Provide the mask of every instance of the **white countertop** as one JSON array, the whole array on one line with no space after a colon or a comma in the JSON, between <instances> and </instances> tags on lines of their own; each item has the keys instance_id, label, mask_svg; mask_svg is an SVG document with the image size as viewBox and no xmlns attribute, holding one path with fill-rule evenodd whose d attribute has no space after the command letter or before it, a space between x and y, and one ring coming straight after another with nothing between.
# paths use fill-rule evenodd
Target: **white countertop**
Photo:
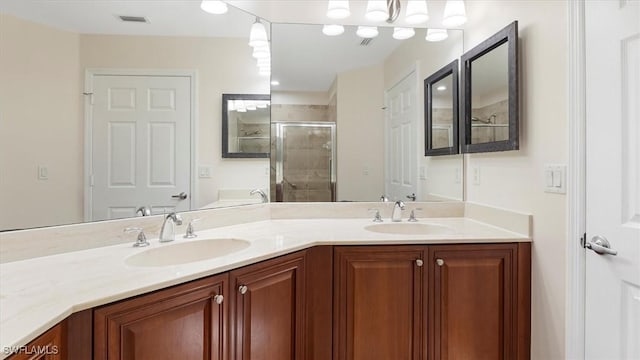
<instances>
[{"instance_id":1,"label":"white countertop","mask_svg":"<svg viewBox=\"0 0 640 360\"><path fill-rule=\"evenodd\" d=\"M175 242L161 244L155 239L150 239L151 245L144 248L133 248L131 243L121 244L34 258L0 264L0 360L7 356L3 350L7 347L24 345L71 314L75 312L222 272L317 245L344 245L469 243L530 242L529 237L468 218L421 218L419 223L444 225L453 229L452 234L436 235L406 235L382 234L364 230L365 226L373 224L370 219L280 219L259 221L198 231L198 239L186 240L177 234ZM237 252L221 257L179 265L159 267L133 267L124 263L127 257L149 249L173 245L188 241L198 241L213 238L234 238L249 241L252 245Z\"/></svg>"}]
</instances>

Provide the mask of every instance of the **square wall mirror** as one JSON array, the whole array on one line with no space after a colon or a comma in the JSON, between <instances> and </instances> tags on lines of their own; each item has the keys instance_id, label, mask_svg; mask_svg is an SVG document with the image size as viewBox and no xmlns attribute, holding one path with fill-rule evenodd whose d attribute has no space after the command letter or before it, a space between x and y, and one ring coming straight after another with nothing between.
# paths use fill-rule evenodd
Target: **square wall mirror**
<instances>
[{"instance_id":1,"label":"square wall mirror","mask_svg":"<svg viewBox=\"0 0 640 360\"><path fill-rule=\"evenodd\" d=\"M458 127L458 60L455 60L437 71L433 74L424 80L425 112L425 156L448 155L459 154Z\"/></svg>"},{"instance_id":2,"label":"square wall mirror","mask_svg":"<svg viewBox=\"0 0 640 360\"><path fill-rule=\"evenodd\" d=\"M518 40L517 21L512 23L462 56L463 110L464 123L462 129L462 152L467 153L516 150L519 148L519 99L518 76Z\"/></svg>"},{"instance_id":3,"label":"square wall mirror","mask_svg":"<svg viewBox=\"0 0 640 360\"><path fill-rule=\"evenodd\" d=\"M222 158L268 158L270 151L270 96L258 94L223 94L222 105Z\"/></svg>"}]
</instances>

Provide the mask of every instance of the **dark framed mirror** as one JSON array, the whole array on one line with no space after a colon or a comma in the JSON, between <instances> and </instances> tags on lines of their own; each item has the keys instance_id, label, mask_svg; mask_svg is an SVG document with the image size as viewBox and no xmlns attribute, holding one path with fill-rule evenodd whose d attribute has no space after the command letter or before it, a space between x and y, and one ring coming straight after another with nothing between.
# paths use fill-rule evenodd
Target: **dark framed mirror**
<instances>
[{"instance_id":1,"label":"dark framed mirror","mask_svg":"<svg viewBox=\"0 0 640 360\"><path fill-rule=\"evenodd\" d=\"M467 153L519 150L519 96L518 73L518 30L517 21L515 21L466 53L461 56L462 68L463 102L462 151Z\"/></svg>"},{"instance_id":2,"label":"dark framed mirror","mask_svg":"<svg viewBox=\"0 0 640 360\"><path fill-rule=\"evenodd\" d=\"M222 101L222 158L268 158L270 153L270 96L261 94L223 94Z\"/></svg>"},{"instance_id":3,"label":"dark framed mirror","mask_svg":"<svg viewBox=\"0 0 640 360\"><path fill-rule=\"evenodd\" d=\"M425 156L448 155L459 154L458 127L458 59L440 69L424 80L425 112Z\"/></svg>"}]
</instances>

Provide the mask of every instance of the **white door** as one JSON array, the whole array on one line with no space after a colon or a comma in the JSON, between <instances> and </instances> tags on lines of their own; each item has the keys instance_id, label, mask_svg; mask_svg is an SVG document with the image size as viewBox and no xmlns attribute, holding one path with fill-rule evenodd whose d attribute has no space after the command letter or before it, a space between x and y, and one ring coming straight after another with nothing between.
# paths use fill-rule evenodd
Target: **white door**
<instances>
[{"instance_id":1,"label":"white door","mask_svg":"<svg viewBox=\"0 0 640 360\"><path fill-rule=\"evenodd\" d=\"M586 324L585 355L587 359L640 359L640 1L630 0L611 1L585 1L586 47L586 125L587 137L586 220L587 242L594 243L606 238L617 255L598 254L594 251L586 250L586 300L585 320Z\"/></svg>"},{"instance_id":2,"label":"white door","mask_svg":"<svg viewBox=\"0 0 640 360\"><path fill-rule=\"evenodd\" d=\"M92 132L92 165L91 212L92 220L114 219L134 216L137 208L141 206L149 206L154 214L189 210L190 183L191 89L190 76L128 76L94 75L93 81Z\"/></svg>"},{"instance_id":3,"label":"white door","mask_svg":"<svg viewBox=\"0 0 640 360\"><path fill-rule=\"evenodd\" d=\"M386 195L391 201L400 200L406 201L417 192L417 135L418 107L416 101L416 76L414 71L386 92L387 111L385 153L385 188Z\"/></svg>"}]
</instances>

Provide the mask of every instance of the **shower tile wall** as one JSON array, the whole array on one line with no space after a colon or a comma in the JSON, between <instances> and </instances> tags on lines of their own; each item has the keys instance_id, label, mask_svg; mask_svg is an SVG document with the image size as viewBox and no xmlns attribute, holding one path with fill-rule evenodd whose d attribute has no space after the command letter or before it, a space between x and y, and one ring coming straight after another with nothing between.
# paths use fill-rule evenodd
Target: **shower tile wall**
<instances>
[{"instance_id":1,"label":"shower tile wall","mask_svg":"<svg viewBox=\"0 0 640 360\"><path fill-rule=\"evenodd\" d=\"M472 109L472 116L484 120L488 119L495 114L495 123L492 118L492 123L506 125L497 127L493 126L491 127L485 126L478 122L473 122L472 133L472 144L508 140L509 136L508 125L508 100L504 100L481 108Z\"/></svg>"},{"instance_id":2,"label":"shower tile wall","mask_svg":"<svg viewBox=\"0 0 640 360\"><path fill-rule=\"evenodd\" d=\"M329 128L299 127L287 127L284 139L284 154L283 163L285 183L283 189L283 202L325 202L332 201L330 168L331 150L330 152L331 134ZM271 111L272 121L284 123L289 122L329 122L336 117L335 100L333 105L294 105L272 104ZM275 193L275 178L273 178L271 189ZM272 141L272 154L275 154L275 141ZM272 157L272 166L276 165Z\"/></svg>"}]
</instances>

